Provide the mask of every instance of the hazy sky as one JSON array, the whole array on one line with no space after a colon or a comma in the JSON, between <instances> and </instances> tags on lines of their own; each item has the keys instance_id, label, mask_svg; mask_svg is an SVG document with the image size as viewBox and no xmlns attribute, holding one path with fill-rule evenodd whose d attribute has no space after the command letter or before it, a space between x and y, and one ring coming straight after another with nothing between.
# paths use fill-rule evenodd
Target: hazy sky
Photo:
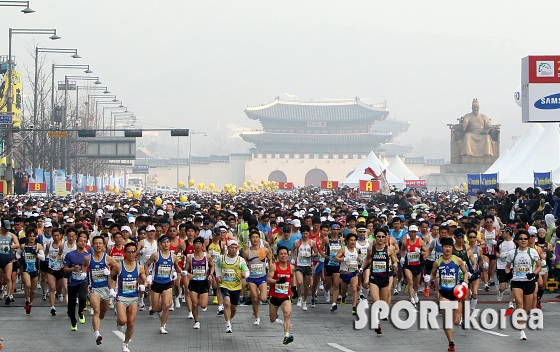
<instances>
[{"instance_id":1,"label":"hazy sky","mask_svg":"<svg viewBox=\"0 0 560 352\"><path fill-rule=\"evenodd\" d=\"M521 58L528 55L560 53L558 38L560 23L548 15L557 9L558 1L472 1L464 2L441 0L419 1L236 1L58 0L30 0L36 14L22 15L17 8L0 7L4 35L0 37L1 54L7 55L8 28L56 28L63 39L53 42L45 37L20 35L14 37L13 54L17 56L20 70L32 69L32 59L27 52L37 43L40 47L77 48L83 59L73 60L60 54L51 54L46 61L61 64L89 63L94 73L138 118L146 128L156 125L188 128L208 132L208 138L193 138L193 153L200 155L227 150L221 138L229 128L260 128L260 124L247 118L243 111L246 106L269 102L279 95L292 94L303 100L358 97L376 102L388 101L390 117L411 122L409 132L398 138L398 142L414 144L416 148L409 156L449 157L449 131L447 125L468 112L473 98L479 98L482 112L502 127L502 148L512 148L512 135L521 135L526 127L521 122L521 109L514 103L513 94L520 81ZM59 70L57 80L77 72Z\"/></svg>"}]
</instances>

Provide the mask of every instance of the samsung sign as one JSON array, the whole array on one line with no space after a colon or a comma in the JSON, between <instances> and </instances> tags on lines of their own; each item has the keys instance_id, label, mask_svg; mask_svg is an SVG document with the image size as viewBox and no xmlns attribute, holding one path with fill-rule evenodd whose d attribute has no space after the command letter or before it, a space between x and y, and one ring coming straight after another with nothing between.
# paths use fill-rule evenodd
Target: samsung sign
<instances>
[{"instance_id":1,"label":"samsung sign","mask_svg":"<svg viewBox=\"0 0 560 352\"><path fill-rule=\"evenodd\" d=\"M544 109L548 110L555 109L560 109L560 93L555 93L557 94L550 95L542 98L538 100L534 103L534 107L538 109Z\"/></svg>"}]
</instances>

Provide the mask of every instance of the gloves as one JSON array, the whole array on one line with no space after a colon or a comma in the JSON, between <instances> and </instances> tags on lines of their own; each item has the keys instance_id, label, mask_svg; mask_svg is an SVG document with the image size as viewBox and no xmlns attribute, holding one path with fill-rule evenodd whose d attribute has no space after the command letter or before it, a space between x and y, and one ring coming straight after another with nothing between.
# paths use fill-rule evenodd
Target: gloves
<instances>
[{"instance_id":1,"label":"gloves","mask_svg":"<svg viewBox=\"0 0 560 352\"><path fill-rule=\"evenodd\" d=\"M142 248L139 253L141 256L144 254L145 249L143 248Z\"/></svg>"},{"instance_id":2,"label":"gloves","mask_svg":"<svg viewBox=\"0 0 560 352\"><path fill-rule=\"evenodd\" d=\"M503 259L507 258L508 253L506 252L500 253L499 257Z\"/></svg>"},{"instance_id":3,"label":"gloves","mask_svg":"<svg viewBox=\"0 0 560 352\"><path fill-rule=\"evenodd\" d=\"M469 280L472 276L472 273L470 272L466 273L468 274L468 278Z\"/></svg>"},{"instance_id":4,"label":"gloves","mask_svg":"<svg viewBox=\"0 0 560 352\"><path fill-rule=\"evenodd\" d=\"M492 240L491 243L491 244L495 246L497 243L497 241L496 240Z\"/></svg>"},{"instance_id":5,"label":"gloves","mask_svg":"<svg viewBox=\"0 0 560 352\"><path fill-rule=\"evenodd\" d=\"M146 288L145 285L139 285L138 288L140 292L145 292Z\"/></svg>"},{"instance_id":6,"label":"gloves","mask_svg":"<svg viewBox=\"0 0 560 352\"><path fill-rule=\"evenodd\" d=\"M421 251L421 249L419 248L415 248L415 253L420 253Z\"/></svg>"},{"instance_id":7,"label":"gloves","mask_svg":"<svg viewBox=\"0 0 560 352\"><path fill-rule=\"evenodd\" d=\"M403 265L404 265L405 261L405 259L403 256L400 260L400 264Z\"/></svg>"},{"instance_id":8,"label":"gloves","mask_svg":"<svg viewBox=\"0 0 560 352\"><path fill-rule=\"evenodd\" d=\"M103 269L103 273L105 276L109 276L111 272L111 270L110 269L106 267L106 268Z\"/></svg>"},{"instance_id":9,"label":"gloves","mask_svg":"<svg viewBox=\"0 0 560 352\"><path fill-rule=\"evenodd\" d=\"M363 268L360 267L358 272L359 272L360 275L363 274L363 270L364 272Z\"/></svg>"},{"instance_id":10,"label":"gloves","mask_svg":"<svg viewBox=\"0 0 560 352\"><path fill-rule=\"evenodd\" d=\"M425 275L424 278L424 282L427 283L430 281L430 275Z\"/></svg>"},{"instance_id":11,"label":"gloves","mask_svg":"<svg viewBox=\"0 0 560 352\"><path fill-rule=\"evenodd\" d=\"M174 270L172 274L172 281L175 281L177 278L177 274Z\"/></svg>"},{"instance_id":12,"label":"gloves","mask_svg":"<svg viewBox=\"0 0 560 352\"><path fill-rule=\"evenodd\" d=\"M287 279L286 277L281 277L283 278L280 278L277 280L276 281L277 284L282 284L286 283Z\"/></svg>"},{"instance_id":13,"label":"gloves","mask_svg":"<svg viewBox=\"0 0 560 352\"><path fill-rule=\"evenodd\" d=\"M184 277L188 275L188 272L186 271L181 271L181 276Z\"/></svg>"},{"instance_id":14,"label":"gloves","mask_svg":"<svg viewBox=\"0 0 560 352\"><path fill-rule=\"evenodd\" d=\"M463 286L468 289L468 284L466 282L462 282L462 286Z\"/></svg>"},{"instance_id":15,"label":"gloves","mask_svg":"<svg viewBox=\"0 0 560 352\"><path fill-rule=\"evenodd\" d=\"M546 260L542 259L541 262L541 266L544 267L547 265L546 262Z\"/></svg>"},{"instance_id":16,"label":"gloves","mask_svg":"<svg viewBox=\"0 0 560 352\"><path fill-rule=\"evenodd\" d=\"M146 279L146 282L149 284L147 285L151 285L153 283L153 279L152 275L148 275Z\"/></svg>"},{"instance_id":17,"label":"gloves","mask_svg":"<svg viewBox=\"0 0 560 352\"><path fill-rule=\"evenodd\" d=\"M292 259L290 263L292 264L290 265L295 265L295 259Z\"/></svg>"},{"instance_id":18,"label":"gloves","mask_svg":"<svg viewBox=\"0 0 560 352\"><path fill-rule=\"evenodd\" d=\"M490 268L489 267L489 266L488 262L484 262L483 264L483 268L486 269Z\"/></svg>"},{"instance_id":19,"label":"gloves","mask_svg":"<svg viewBox=\"0 0 560 352\"><path fill-rule=\"evenodd\" d=\"M117 297L116 296L116 293L114 289L110 289L109 292L109 296L113 298Z\"/></svg>"},{"instance_id":20,"label":"gloves","mask_svg":"<svg viewBox=\"0 0 560 352\"><path fill-rule=\"evenodd\" d=\"M537 276L532 272L531 272L527 274L526 275L527 279L530 281L535 281L537 280Z\"/></svg>"}]
</instances>

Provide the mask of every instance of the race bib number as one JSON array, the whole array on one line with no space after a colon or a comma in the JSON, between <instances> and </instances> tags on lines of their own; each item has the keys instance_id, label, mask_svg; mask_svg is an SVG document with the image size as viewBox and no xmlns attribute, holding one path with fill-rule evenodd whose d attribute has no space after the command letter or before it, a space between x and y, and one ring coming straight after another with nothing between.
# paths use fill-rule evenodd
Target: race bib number
<instances>
[{"instance_id":1,"label":"race bib number","mask_svg":"<svg viewBox=\"0 0 560 352\"><path fill-rule=\"evenodd\" d=\"M92 281L95 283L102 283L107 281L107 276L104 275L103 269L95 269L91 271L92 275Z\"/></svg>"},{"instance_id":2,"label":"race bib number","mask_svg":"<svg viewBox=\"0 0 560 352\"><path fill-rule=\"evenodd\" d=\"M134 281L130 280L132 281L124 281L122 284L122 290L123 294L131 294L136 292L137 288L137 283L134 279Z\"/></svg>"},{"instance_id":3,"label":"race bib number","mask_svg":"<svg viewBox=\"0 0 560 352\"><path fill-rule=\"evenodd\" d=\"M408 252L407 254L408 262L409 264L414 263L418 263L420 260L420 254L415 252Z\"/></svg>"},{"instance_id":4,"label":"race bib number","mask_svg":"<svg viewBox=\"0 0 560 352\"><path fill-rule=\"evenodd\" d=\"M0 248L0 254L8 254L10 250L10 246L8 245L2 245Z\"/></svg>"},{"instance_id":5,"label":"race bib number","mask_svg":"<svg viewBox=\"0 0 560 352\"><path fill-rule=\"evenodd\" d=\"M456 277L453 275L444 275L440 274L440 277L441 287L447 289L452 289L455 287L456 283Z\"/></svg>"},{"instance_id":6,"label":"race bib number","mask_svg":"<svg viewBox=\"0 0 560 352\"><path fill-rule=\"evenodd\" d=\"M523 277L527 275L531 270L531 269L530 265L517 265L516 268L516 276L519 277Z\"/></svg>"},{"instance_id":7,"label":"race bib number","mask_svg":"<svg viewBox=\"0 0 560 352\"><path fill-rule=\"evenodd\" d=\"M257 276L261 277L265 275L265 271L264 266L263 264L251 264L250 269L250 275L253 276Z\"/></svg>"},{"instance_id":8,"label":"race bib number","mask_svg":"<svg viewBox=\"0 0 560 352\"><path fill-rule=\"evenodd\" d=\"M386 273L387 271L387 269L386 262L373 262L371 266L371 269L372 273Z\"/></svg>"},{"instance_id":9,"label":"race bib number","mask_svg":"<svg viewBox=\"0 0 560 352\"><path fill-rule=\"evenodd\" d=\"M159 266L158 269L157 274L156 274L158 278L170 278L171 276L171 267L169 266Z\"/></svg>"},{"instance_id":10,"label":"race bib number","mask_svg":"<svg viewBox=\"0 0 560 352\"><path fill-rule=\"evenodd\" d=\"M287 295L288 293L289 285L288 283L284 283L282 284L275 284L275 293L278 294L283 295Z\"/></svg>"},{"instance_id":11,"label":"race bib number","mask_svg":"<svg viewBox=\"0 0 560 352\"><path fill-rule=\"evenodd\" d=\"M347 267L348 271L357 271L358 269L358 261L356 260L349 260L351 261L347 262Z\"/></svg>"},{"instance_id":12,"label":"race bib number","mask_svg":"<svg viewBox=\"0 0 560 352\"><path fill-rule=\"evenodd\" d=\"M80 272L72 272L71 276L73 281L82 281L86 279L87 275L86 273Z\"/></svg>"},{"instance_id":13,"label":"race bib number","mask_svg":"<svg viewBox=\"0 0 560 352\"><path fill-rule=\"evenodd\" d=\"M210 251L209 253L211 257L213 262L216 263L217 263L221 254L219 252L215 251Z\"/></svg>"},{"instance_id":14,"label":"race bib number","mask_svg":"<svg viewBox=\"0 0 560 352\"><path fill-rule=\"evenodd\" d=\"M194 280L200 281L205 280L206 280L206 271L204 267L200 268L194 268L193 270Z\"/></svg>"},{"instance_id":15,"label":"race bib number","mask_svg":"<svg viewBox=\"0 0 560 352\"><path fill-rule=\"evenodd\" d=\"M228 282L234 282L235 280L235 270L230 269L226 269L222 271L222 280Z\"/></svg>"},{"instance_id":16,"label":"race bib number","mask_svg":"<svg viewBox=\"0 0 560 352\"><path fill-rule=\"evenodd\" d=\"M298 265L306 266L310 266L311 264L311 259L310 257L306 257L307 252L300 252L298 259Z\"/></svg>"}]
</instances>

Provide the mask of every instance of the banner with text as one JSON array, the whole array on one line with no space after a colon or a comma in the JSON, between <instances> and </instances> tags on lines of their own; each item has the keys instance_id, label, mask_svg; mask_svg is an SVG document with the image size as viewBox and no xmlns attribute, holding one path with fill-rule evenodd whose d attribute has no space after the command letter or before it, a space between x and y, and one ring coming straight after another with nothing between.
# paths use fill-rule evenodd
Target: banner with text
<instances>
[{"instance_id":1,"label":"banner with text","mask_svg":"<svg viewBox=\"0 0 560 352\"><path fill-rule=\"evenodd\" d=\"M293 182L279 182L278 184L279 190L292 190L294 187Z\"/></svg>"},{"instance_id":2,"label":"banner with text","mask_svg":"<svg viewBox=\"0 0 560 352\"><path fill-rule=\"evenodd\" d=\"M405 184L407 188L427 188L427 180L406 180L405 178Z\"/></svg>"},{"instance_id":3,"label":"banner with text","mask_svg":"<svg viewBox=\"0 0 560 352\"><path fill-rule=\"evenodd\" d=\"M488 190L493 189L497 191L498 189L499 191L498 173L494 173L492 174L481 174L481 188L484 193L488 195Z\"/></svg>"},{"instance_id":4,"label":"banner with text","mask_svg":"<svg viewBox=\"0 0 560 352\"><path fill-rule=\"evenodd\" d=\"M481 188L481 174L467 174L467 178L468 194L470 196L476 196L477 192L482 189Z\"/></svg>"},{"instance_id":5,"label":"banner with text","mask_svg":"<svg viewBox=\"0 0 560 352\"><path fill-rule=\"evenodd\" d=\"M544 190L549 189L547 188L552 188L552 173L551 171L549 172L533 172L534 174L534 188L539 187Z\"/></svg>"},{"instance_id":6,"label":"banner with text","mask_svg":"<svg viewBox=\"0 0 560 352\"><path fill-rule=\"evenodd\" d=\"M321 189L338 189L339 187L339 182L337 181L321 181Z\"/></svg>"},{"instance_id":7,"label":"banner with text","mask_svg":"<svg viewBox=\"0 0 560 352\"><path fill-rule=\"evenodd\" d=\"M359 190L362 192L376 192L379 190L380 186L380 181L362 180L360 180Z\"/></svg>"}]
</instances>

